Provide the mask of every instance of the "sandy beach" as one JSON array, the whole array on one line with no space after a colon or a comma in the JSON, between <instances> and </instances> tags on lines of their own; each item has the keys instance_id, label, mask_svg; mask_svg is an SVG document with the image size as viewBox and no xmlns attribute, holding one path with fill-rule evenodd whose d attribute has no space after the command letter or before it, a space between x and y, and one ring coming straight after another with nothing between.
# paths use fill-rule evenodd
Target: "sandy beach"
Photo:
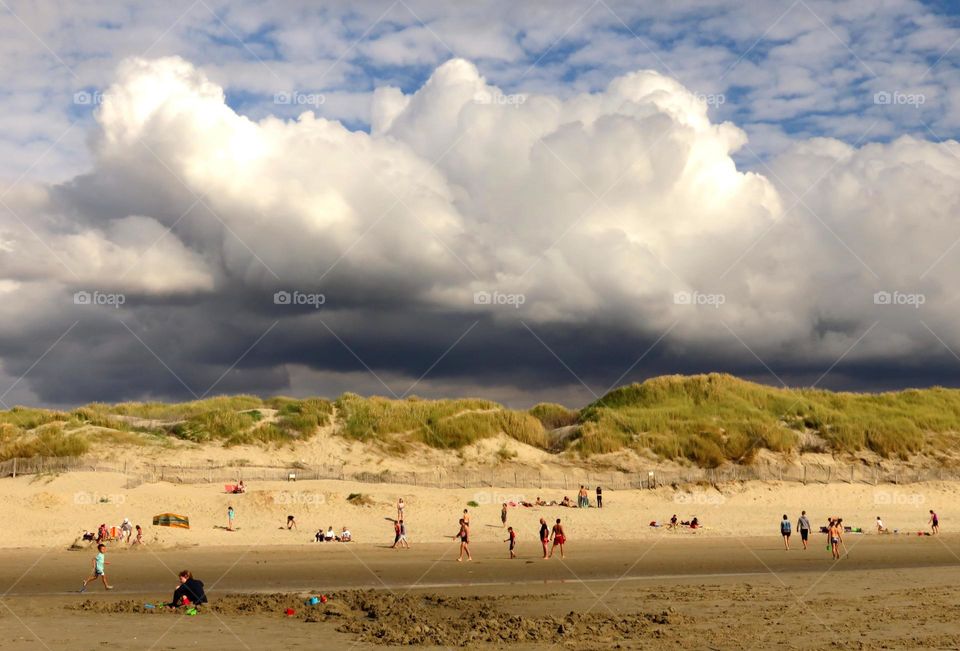
<instances>
[{"instance_id":1,"label":"sandy beach","mask_svg":"<svg viewBox=\"0 0 960 651\"><path fill-rule=\"evenodd\" d=\"M508 521L518 532L518 559L509 560L499 517L501 501L554 500L563 496L534 488L444 489L330 481L254 482L243 495L224 494L222 485L146 484L127 489L124 476L96 472L0 479L0 494L12 521L32 524L9 530L0 544L0 638L9 649L97 648L110 643L146 649L226 648L314 648L318 640L363 649L416 645L429 647L620 648L947 648L960 643L952 624L960 608L960 537L949 533L957 486L945 482L908 485L808 485L753 482L726 486L604 492L604 508L509 508ZM85 542L70 548L83 528L119 524L125 516L144 526L146 546L108 545L110 593L93 584L84 595L76 592L96 550ZM791 552L784 551L776 526L783 512L795 519L804 508L816 526L829 515L839 515L865 533L846 536L848 556L832 562L823 534L813 534L809 550L803 551L795 535ZM169 601L179 570L187 568L206 583L212 602L195 618L144 607ZM563 520L569 540L566 559L542 560L536 536L539 518ZM473 563L457 563L456 522L465 507L471 511ZM396 498L403 495L412 549L390 550ZM151 515L166 510L190 516L190 530L152 527ZM316 529L350 527L356 543L310 543ZM683 520L696 515L706 526L696 530L648 526L653 519L665 523L674 512ZM937 509L947 532L937 537L923 535L929 508ZM871 526L877 514L898 534L880 535ZM226 506L235 507L237 531L226 531ZM326 594L328 603L306 607L306 598ZM286 514L296 515L298 529L285 529ZM362 493L364 506L347 500L354 493Z\"/></svg>"},{"instance_id":2,"label":"sandy beach","mask_svg":"<svg viewBox=\"0 0 960 651\"><path fill-rule=\"evenodd\" d=\"M0 581L5 588L0 633L7 649L97 648L110 643L149 649L224 648L315 648L317 640L364 649L418 645L438 647L617 648L741 649L746 648L951 648L960 642L954 623L960 608L960 588L955 587L960 561L960 537L863 536L848 538L849 556L834 564L817 536L809 550L785 552L776 538L683 538L615 542L571 541L566 561L539 559L533 544L521 546L517 560L507 560L503 545L476 544L473 563L457 563L455 544L420 544L405 552L366 544L321 546L192 548L109 555L112 594L93 586L85 595L74 592L91 554L51 550L8 550L0 554ZM143 607L169 598L180 566L191 568L209 587L211 604L194 618ZM324 593L328 603L307 607L305 598Z\"/></svg>"},{"instance_id":3,"label":"sandy beach","mask_svg":"<svg viewBox=\"0 0 960 651\"><path fill-rule=\"evenodd\" d=\"M127 489L124 475L88 472L46 476L28 476L0 479L0 496L12 521L31 524L10 529L0 540L0 548L67 548L85 529L94 531L98 525L119 526L125 517L144 527L145 539L151 547L242 545L297 545L311 542L317 529L349 527L358 543L392 542L396 500L403 495L410 541L441 543L457 532L457 520L465 507L473 516L472 538L479 543L503 540L499 505L509 502L562 499L563 491L533 488L442 489L382 484L330 481L267 482L250 484L245 495L226 494L222 484L146 484ZM654 490L605 491L604 508L510 507L507 522L517 528L519 541L536 540L539 517L551 522L561 517L571 539L614 540L654 539L671 533L649 526L650 522L666 523L674 513L683 521L698 517L704 528L695 532L684 529L678 534L705 537L777 535L779 519L786 512L795 522L801 510L807 510L815 529L831 515L843 516L845 523L872 534L876 515L881 515L889 529L915 533L927 530L928 511L935 508L944 522L952 521L959 486L945 482L902 485L832 484L828 485L767 482L749 482L710 487L661 488ZM151 526L152 516L167 511L190 517L190 531ZM227 506L234 506L236 531L227 531ZM298 528L286 530L286 515L296 515ZM346 499L352 494L361 494L365 505L356 505ZM575 500L576 489L565 493Z\"/></svg>"}]
</instances>

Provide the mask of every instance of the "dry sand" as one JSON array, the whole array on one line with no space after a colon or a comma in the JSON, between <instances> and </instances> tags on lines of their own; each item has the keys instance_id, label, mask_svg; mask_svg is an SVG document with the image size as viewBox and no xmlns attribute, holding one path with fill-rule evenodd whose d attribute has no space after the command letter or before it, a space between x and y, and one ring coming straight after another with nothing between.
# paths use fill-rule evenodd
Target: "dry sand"
<instances>
[{"instance_id":1,"label":"dry sand","mask_svg":"<svg viewBox=\"0 0 960 651\"><path fill-rule=\"evenodd\" d=\"M225 494L222 484L146 484L128 490L123 475L91 472L0 479L0 498L9 522L17 523L0 538L0 548L33 547L66 548L85 529L94 530L101 523L117 527L125 517L143 525L150 546L303 544L312 540L317 528L348 526L359 543L391 541L396 499L403 495L410 540L417 542L440 542L456 532L458 516L474 500L472 536L478 543L501 540L500 503L507 501L563 498L561 491L533 488L444 489L334 481L253 482L244 495ZM522 540L535 540L539 518L562 519L572 539L616 540L653 538L673 534L647 526L650 521L666 522L674 512L683 520L697 516L706 527L695 533L684 530L682 535L725 536L776 535L781 514L788 513L795 522L802 508L817 527L830 515L843 515L846 524L863 527L871 535L875 517L880 514L889 528L912 532L927 530L928 509L936 509L948 531L955 518L959 484L939 482L899 486L854 484L804 485L793 483L755 482L714 487L664 488L654 490L604 491L605 509L578 509L554 507L510 509L508 523L516 527ZM190 531L152 527L152 516L165 511L190 516ZM226 531L228 505L235 506L237 531ZM357 506L346 501L351 493L363 493L370 505ZM284 527L288 513L296 516L298 528L290 532Z\"/></svg>"}]
</instances>

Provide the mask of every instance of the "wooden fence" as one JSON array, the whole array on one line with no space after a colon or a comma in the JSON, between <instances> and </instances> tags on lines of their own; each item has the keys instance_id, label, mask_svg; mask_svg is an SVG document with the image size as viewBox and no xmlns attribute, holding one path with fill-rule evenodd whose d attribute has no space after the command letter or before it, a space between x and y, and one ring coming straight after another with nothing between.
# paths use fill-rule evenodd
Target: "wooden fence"
<instances>
[{"instance_id":1,"label":"wooden fence","mask_svg":"<svg viewBox=\"0 0 960 651\"><path fill-rule=\"evenodd\" d=\"M414 472L366 472L348 471L342 466L327 465L317 466L298 465L294 466L183 466L103 463L88 457L33 457L11 459L0 463L0 477L76 471L110 472L126 474L128 489L144 483L164 482L190 484L199 483L233 483L237 481L341 480L368 483L409 485L442 488L524 487L574 491L581 485L614 489L649 488L695 484L707 485L747 481L776 481L823 484L834 483L885 484L903 484L942 480L960 480L960 470L952 468L933 468L888 470L864 465L830 466L809 464L732 466L715 469L664 469L653 467L640 473L579 471L574 469L546 476L535 471L496 468L473 471L457 469Z\"/></svg>"}]
</instances>

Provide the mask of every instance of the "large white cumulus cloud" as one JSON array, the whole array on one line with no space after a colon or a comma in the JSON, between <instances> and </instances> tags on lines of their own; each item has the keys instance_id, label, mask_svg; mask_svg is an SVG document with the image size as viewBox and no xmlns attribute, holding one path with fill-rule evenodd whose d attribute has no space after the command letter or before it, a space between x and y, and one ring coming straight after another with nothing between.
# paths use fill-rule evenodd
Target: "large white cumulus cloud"
<instances>
[{"instance_id":1,"label":"large white cumulus cloud","mask_svg":"<svg viewBox=\"0 0 960 651\"><path fill-rule=\"evenodd\" d=\"M643 70L615 79L601 92L570 97L506 95L486 82L471 63L456 58L444 64L412 95L386 86L375 91L369 134L305 112L295 120L251 120L228 107L222 90L182 58L124 61L97 114L98 129L90 138L95 162L91 172L60 186L21 189L6 198L18 219L3 222L0 234L0 279L6 300L28 316L50 320L49 298L84 288L105 288L197 306L236 291L254 298L236 309L236 321L270 310L256 301L280 287L322 291L328 298L325 315L341 310L376 319L377 310L404 305L534 327L584 326L654 338L670 329L664 348L686 359L712 350L716 359L834 361L879 320L888 322L857 349L863 360L934 354L939 345L960 346L960 334L952 316L957 257L960 145L909 139L854 148L829 138L797 143L759 172L739 171L730 156L747 143L745 133L731 123L713 124L702 99L665 75ZM923 311L874 304L876 291L923 292ZM474 292L523 293L522 310L474 303ZM724 295L720 308L690 306L676 300L677 292Z\"/></svg>"}]
</instances>

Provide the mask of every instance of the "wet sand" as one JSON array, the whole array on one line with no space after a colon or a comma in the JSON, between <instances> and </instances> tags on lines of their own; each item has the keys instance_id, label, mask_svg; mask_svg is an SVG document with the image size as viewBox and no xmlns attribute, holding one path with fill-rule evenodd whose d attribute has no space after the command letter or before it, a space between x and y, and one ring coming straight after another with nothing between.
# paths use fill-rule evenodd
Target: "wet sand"
<instances>
[{"instance_id":1,"label":"wet sand","mask_svg":"<svg viewBox=\"0 0 960 651\"><path fill-rule=\"evenodd\" d=\"M505 545L476 545L473 563L458 563L456 543L415 545L409 552L368 545L317 544L303 547L142 550L108 553L108 576L117 588L108 594L95 585L84 595L75 593L94 552L10 550L0 554L0 640L5 649L103 648L103 643L127 640L124 646L144 649L315 648L319 642L367 648L403 645L546 648L556 645L580 648L753 648L954 648L960 644L960 587L960 536L847 536L848 557L834 563L824 548L823 536L814 536L810 550L785 552L776 538L712 539L666 536L653 541L613 543L570 543L567 559L543 561L534 545L520 546L518 560L507 560ZM212 604L196 617L145 610L142 605L170 598L178 569L189 568L206 583ZM307 608L302 600L310 594L330 594L328 604ZM297 611L293 617L283 615L287 607Z\"/></svg>"}]
</instances>

